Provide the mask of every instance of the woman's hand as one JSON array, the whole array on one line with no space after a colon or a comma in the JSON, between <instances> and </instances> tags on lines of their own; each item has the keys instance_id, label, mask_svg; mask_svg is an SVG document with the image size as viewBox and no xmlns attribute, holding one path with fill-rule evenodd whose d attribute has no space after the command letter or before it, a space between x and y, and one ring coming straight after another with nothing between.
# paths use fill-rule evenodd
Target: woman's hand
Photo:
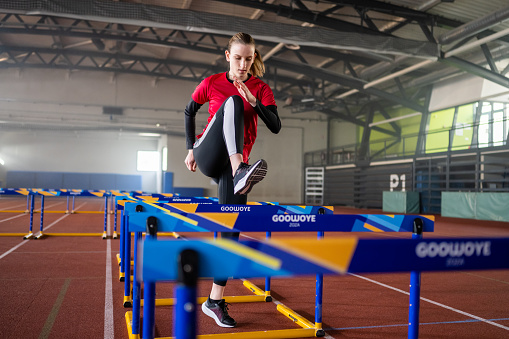
<instances>
[{"instance_id":1,"label":"woman's hand","mask_svg":"<svg viewBox=\"0 0 509 339\"><path fill-rule=\"evenodd\" d=\"M243 82L238 80L235 76L233 82L234 86L236 87L239 92L239 93L246 101L250 103L252 107L256 107L256 99L254 96Z\"/></svg>"},{"instance_id":2,"label":"woman's hand","mask_svg":"<svg viewBox=\"0 0 509 339\"><path fill-rule=\"evenodd\" d=\"M195 172L196 170L196 165L197 167L194 157L193 151L194 150L190 149L187 156L186 155L185 163L187 167L190 171Z\"/></svg>"}]
</instances>

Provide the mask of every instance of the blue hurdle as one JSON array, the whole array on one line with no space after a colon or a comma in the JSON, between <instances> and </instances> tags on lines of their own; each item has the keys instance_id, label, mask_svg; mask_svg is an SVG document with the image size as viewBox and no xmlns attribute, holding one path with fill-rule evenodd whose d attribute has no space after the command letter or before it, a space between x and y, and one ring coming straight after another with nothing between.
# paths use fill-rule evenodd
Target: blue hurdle
<instances>
[{"instance_id":1,"label":"blue hurdle","mask_svg":"<svg viewBox=\"0 0 509 339\"><path fill-rule=\"evenodd\" d=\"M225 278L229 276L259 277L266 276L294 276L318 273L323 274L412 272L460 270L495 269L509 269L509 238L487 238L401 239L385 239L381 240L352 238L307 240L297 239L280 239L276 241L243 241L236 243L226 240L217 241L195 240L184 242L176 240L156 240L157 223L153 218L147 230L148 237L143 242L141 257L142 266L137 279L144 282L143 338L149 339L154 338L155 292L155 283L163 281L177 281L176 294L178 298L174 320L174 334L176 339L188 339L196 337L196 282L199 277L217 276L216 272L222 272ZM411 319L420 306L414 303L416 289L410 289L408 339L418 339L418 319ZM267 331L262 332L232 333L244 338L264 338Z\"/></svg>"},{"instance_id":2,"label":"blue hurdle","mask_svg":"<svg viewBox=\"0 0 509 339\"><path fill-rule=\"evenodd\" d=\"M303 215L275 214L264 207L265 212L257 215L246 213L185 213L177 214L156 204L142 203L125 204L126 215L125 220L127 228L125 233L136 232L141 234L135 238L140 238L150 218L156 220L160 232L209 232L236 231L240 232L305 231L319 231L350 232L354 231L367 232L379 231L398 232L414 232L414 220L419 216L397 215L335 215L331 214L317 215ZM317 275L317 293L315 313L314 335L323 336L321 312L322 288L323 276ZM139 307L136 299L139 286L133 287L133 305L132 320L127 320L134 336L139 333ZM425 216L420 216L422 231L432 232L434 227L433 217ZM128 261L131 237L127 236L125 240L125 272L130 272L130 257ZM130 281L126 276L124 300L128 300L130 296ZM137 253L137 242L135 242L135 253ZM318 234L323 238L323 232Z\"/></svg>"}]
</instances>

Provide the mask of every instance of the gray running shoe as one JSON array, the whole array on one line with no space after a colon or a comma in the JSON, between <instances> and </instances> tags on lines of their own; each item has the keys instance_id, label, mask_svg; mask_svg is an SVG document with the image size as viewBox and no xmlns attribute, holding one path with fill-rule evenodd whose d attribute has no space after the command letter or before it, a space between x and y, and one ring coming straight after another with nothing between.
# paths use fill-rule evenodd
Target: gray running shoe
<instances>
[{"instance_id":1,"label":"gray running shoe","mask_svg":"<svg viewBox=\"0 0 509 339\"><path fill-rule=\"evenodd\" d=\"M221 327L236 327L236 321L228 315L228 307L229 303L226 303L224 298L217 303L212 302L208 297L207 301L202 304L202 311L208 316L215 320L216 323Z\"/></svg>"},{"instance_id":2,"label":"gray running shoe","mask_svg":"<svg viewBox=\"0 0 509 339\"><path fill-rule=\"evenodd\" d=\"M253 185L261 181L265 176L267 172L267 161L261 159L252 165L247 164L242 162L239 166L237 170L233 179L234 183L234 193L244 195L248 194L251 190Z\"/></svg>"}]
</instances>

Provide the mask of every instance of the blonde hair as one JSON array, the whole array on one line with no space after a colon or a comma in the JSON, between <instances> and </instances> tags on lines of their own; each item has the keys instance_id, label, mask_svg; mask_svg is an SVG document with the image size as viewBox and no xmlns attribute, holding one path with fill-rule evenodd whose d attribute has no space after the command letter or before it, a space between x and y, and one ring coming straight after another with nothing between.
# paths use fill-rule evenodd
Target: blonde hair
<instances>
[{"instance_id":1,"label":"blonde hair","mask_svg":"<svg viewBox=\"0 0 509 339\"><path fill-rule=\"evenodd\" d=\"M255 41L249 34L240 32L233 36L229 41L227 49L231 53L231 46L235 43L240 43L246 45L253 45L255 48L255 57L252 65L249 71L253 76L260 77L264 75L265 71L265 67L260 53L256 48Z\"/></svg>"}]
</instances>

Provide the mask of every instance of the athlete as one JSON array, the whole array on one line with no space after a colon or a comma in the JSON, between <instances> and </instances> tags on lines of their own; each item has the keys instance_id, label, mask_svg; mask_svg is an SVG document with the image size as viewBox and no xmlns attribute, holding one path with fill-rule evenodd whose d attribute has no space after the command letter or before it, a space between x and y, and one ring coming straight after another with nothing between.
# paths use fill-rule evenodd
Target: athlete
<instances>
[{"instance_id":1,"label":"athlete","mask_svg":"<svg viewBox=\"0 0 509 339\"><path fill-rule=\"evenodd\" d=\"M238 204L243 205L247 203L247 195L255 184L259 182L266 176L267 164L263 158L249 165L249 156L257 135L258 116L272 133L278 134L281 128L281 123L271 87L258 78L264 75L265 69L261 55L256 48L254 39L247 33L238 33L230 39L225 55L230 69L226 72L212 75L204 79L196 88L185 110L186 143L188 151L185 162L188 169L194 172L198 166L201 172L218 183L218 199L220 204ZM236 327L236 322L228 313L228 305L223 298L226 280L215 279L208 300L201 305L204 313L214 319L220 327ZM195 137L195 117L199 109L205 102L209 102L209 113L208 124L202 133ZM239 232L222 232L221 237L238 240Z\"/></svg>"}]
</instances>

